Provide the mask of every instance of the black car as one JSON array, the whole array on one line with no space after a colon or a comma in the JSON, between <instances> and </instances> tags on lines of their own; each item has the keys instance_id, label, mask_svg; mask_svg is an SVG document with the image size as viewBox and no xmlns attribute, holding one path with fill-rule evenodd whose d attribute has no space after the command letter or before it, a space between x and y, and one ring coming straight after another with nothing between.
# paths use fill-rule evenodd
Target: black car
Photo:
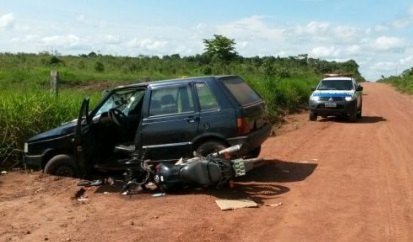
<instances>
[{"instance_id":1,"label":"black car","mask_svg":"<svg viewBox=\"0 0 413 242\"><path fill-rule=\"evenodd\" d=\"M243 148L239 155L253 157L258 156L262 144L271 133L271 125L265 118L265 104L259 95L243 80L237 76L210 76L149 82L117 87L107 92L97 106L89 113L89 100L84 98L78 119L30 138L25 144L25 163L30 168L41 169L50 174L69 176L84 176L95 170L103 170L118 169L131 153L144 153L146 159L162 161L172 161L184 157L191 157L195 154L203 155L232 145L241 144Z\"/></svg>"}]
</instances>

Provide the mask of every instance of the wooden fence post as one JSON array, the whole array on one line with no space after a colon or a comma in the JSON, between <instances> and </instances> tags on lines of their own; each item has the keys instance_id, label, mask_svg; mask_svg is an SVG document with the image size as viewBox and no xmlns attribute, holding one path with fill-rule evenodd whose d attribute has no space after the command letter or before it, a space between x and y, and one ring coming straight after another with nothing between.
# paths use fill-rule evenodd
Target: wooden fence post
<instances>
[{"instance_id":1,"label":"wooden fence post","mask_svg":"<svg viewBox=\"0 0 413 242\"><path fill-rule=\"evenodd\" d=\"M56 96L54 97L58 97L59 79L59 75L58 71L54 70L51 70L50 73L50 89L52 94Z\"/></svg>"}]
</instances>

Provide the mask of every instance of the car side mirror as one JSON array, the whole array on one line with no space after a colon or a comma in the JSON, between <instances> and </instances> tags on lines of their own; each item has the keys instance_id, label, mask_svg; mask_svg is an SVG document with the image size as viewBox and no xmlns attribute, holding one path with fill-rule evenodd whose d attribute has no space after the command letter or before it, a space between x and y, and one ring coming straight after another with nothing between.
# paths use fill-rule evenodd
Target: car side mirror
<instances>
[{"instance_id":1,"label":"car side mirror","mask_svg":"<svg viewBox=\"0 0 413 242\"><path fill-rule=\"evenodd\" d=\"M356 90L357 91L363 91L363 86L359 85Z\"/></svg>"}]
</instances>

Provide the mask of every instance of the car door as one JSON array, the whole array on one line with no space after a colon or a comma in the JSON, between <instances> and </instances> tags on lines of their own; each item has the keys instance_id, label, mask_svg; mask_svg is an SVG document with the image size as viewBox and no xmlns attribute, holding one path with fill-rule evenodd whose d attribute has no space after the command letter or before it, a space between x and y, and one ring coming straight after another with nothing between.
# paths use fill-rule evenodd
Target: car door
<instances>
[{"instance_id":1,"label":"car door","mask_svg":"<svg viewBox=\"0 0 413 242\"><path fill-rule=\"evenodd\" d=\"M74 157L78 175L83 178L86 177L91 170L91 157L93 153L94 145L93 138L90 131L91 123L92 123L91 118L89 115L89 98L84 98L81 106L76 124L73 141L74 147Z\"/></svg>"},{"instance_id":2,"label":"car door","mask_svg":"<svg viewBox=\"0 0 413 242\"><path fill-rule=\"evenodd\" d=\"M200 119L198 132L198 136L212 136L224 139L235 135L235 120L236 120L234 108L230 104L224 97L219 98L216 91L215 93L213 88L208 82L199 80L200 81L195 82L196 95L199 107Z\"/></svg>"},{"instance_id":3,"label":"car door","mask_svg":"<svg viewBox=\"0 0 413 242\"><path fill-rule=\"evenodd\" d=\"M191 82L181 82L183 83L168 85L162 85L149 88L149 93L146 104L147 110L144 115L140 128L139 136L136 142L137 147L145 150L145 157L149 159L163 160L168 159L177 159L181 157L190 155L191 149L191 141L197 131L199 122L199 116L195 109L193 92Z\"/></svg>"}]
</instances>

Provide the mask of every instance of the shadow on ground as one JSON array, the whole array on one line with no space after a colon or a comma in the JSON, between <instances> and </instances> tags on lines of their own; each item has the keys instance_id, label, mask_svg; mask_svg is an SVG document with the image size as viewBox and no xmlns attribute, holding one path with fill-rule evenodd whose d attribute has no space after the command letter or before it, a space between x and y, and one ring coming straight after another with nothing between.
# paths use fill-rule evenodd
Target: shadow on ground
<instances>
[{"instance_id":1,"label":"shadow on ground","mask_svg":"<svg viewBox=\"0 0 413 242\"><path fill-rule=\"evenodd\" d=\"M368 124L381 122L388 121L384 118L379 116L361 116L363 117L355 122L352 122L347 119L348 118L342 117L329 117L320 119L320 122L339 122L343 123Z\"/></svg>"}]
</instances>

